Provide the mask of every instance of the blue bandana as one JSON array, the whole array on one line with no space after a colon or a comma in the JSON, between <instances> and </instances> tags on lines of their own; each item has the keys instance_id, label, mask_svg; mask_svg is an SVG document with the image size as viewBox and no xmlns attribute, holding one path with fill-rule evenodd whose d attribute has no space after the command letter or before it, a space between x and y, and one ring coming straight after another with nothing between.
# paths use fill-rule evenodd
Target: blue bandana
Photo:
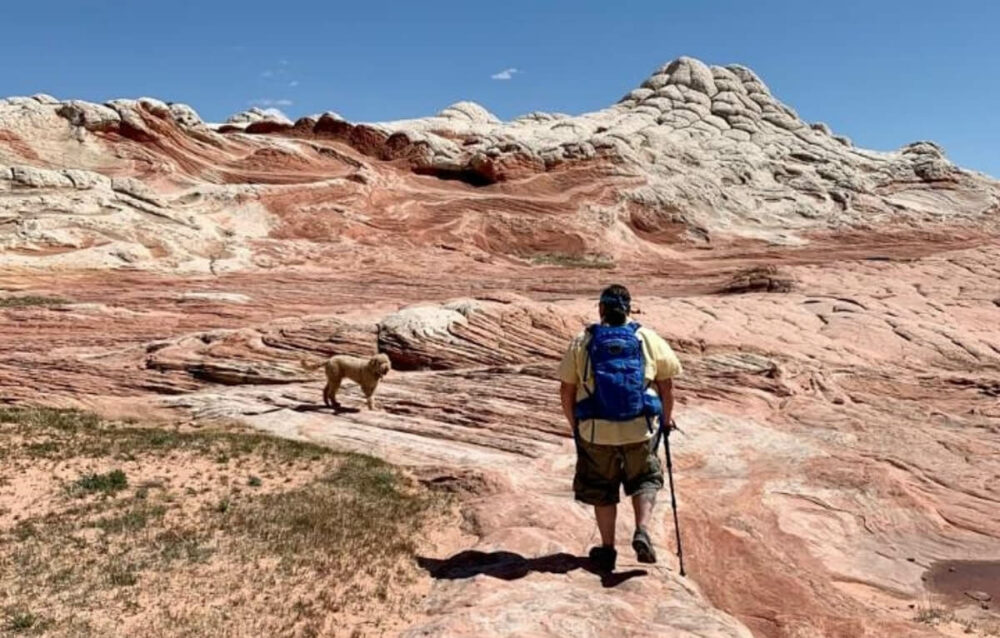
<instances>
[{"instance_id":1,"label":"blue bandana","mask_svg":"<svg viewBox=\"0 0 1000 638\"><path fill-rule=\"evenodd\" d=\"M630 312L630 304L620 296L611 294L605 294L600 297L600 302L606 309L613 310L619 310L627 314Z\"/></svg>"}]
</instances>

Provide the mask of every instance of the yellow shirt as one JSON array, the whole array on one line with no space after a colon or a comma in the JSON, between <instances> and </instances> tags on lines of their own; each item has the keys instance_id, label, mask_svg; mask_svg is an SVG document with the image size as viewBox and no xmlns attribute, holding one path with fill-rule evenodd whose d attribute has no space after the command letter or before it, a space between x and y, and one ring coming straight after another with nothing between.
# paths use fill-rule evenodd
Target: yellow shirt
<instances>
[{"instance_id":1,"label":"yellow shirt","mask_svg":"<svg viewBox=\"0 0 1000 638\"><path fill-rule=\"evenodd\" d=\"M603 445L620 445L641 442L651 437L649 425L645 417L640 417L631 421L614 422L597 419L583 421L578 424L581 438L588 442ZM677 356L666 342L652 330L640 327L637 334L641 342L644 358L646 382L663 381L681 374L682 368ZM559 377L562 382L577 386L577 401L588 397L588 390L593 391L593 374L587 374L587 387L584 386L584 374L587 363L587 346L591 337L585 330L572 341L563 358L559 368ZM653 422L654 432L658 425L658 419Z\"/></svg>"}]
</instances>

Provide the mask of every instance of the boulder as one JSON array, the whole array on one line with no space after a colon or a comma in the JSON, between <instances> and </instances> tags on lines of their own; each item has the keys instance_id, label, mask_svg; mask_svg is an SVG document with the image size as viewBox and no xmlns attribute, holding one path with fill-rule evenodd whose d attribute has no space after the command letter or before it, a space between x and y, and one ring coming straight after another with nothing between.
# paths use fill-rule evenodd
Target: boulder
<instances>
[{"instance_id":1,"label":"boulder","mask_svg":"<svg viewBox=\"0 0 1000 638\"><path fill-rule=\"evenodd\" d=\"M122 119L119 113L113 109L103 105L77 100L62 103L57 110L58 114L68 120L72 125L82 127L90 131L104 131L115 130L121 123Z\"/></svg>"}]
</instances>

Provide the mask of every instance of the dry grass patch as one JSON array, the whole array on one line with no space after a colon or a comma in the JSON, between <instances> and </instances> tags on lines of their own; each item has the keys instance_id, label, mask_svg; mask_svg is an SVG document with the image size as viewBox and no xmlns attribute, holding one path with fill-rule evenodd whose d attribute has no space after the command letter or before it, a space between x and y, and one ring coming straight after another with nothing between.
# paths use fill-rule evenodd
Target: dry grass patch
<instances>
[{"instance_id":1,"label":"dry grass patch","mask_svg":"<svg viewBox=\"0 0 1000 638\"><path fill-rule=\"evenodd\" d=\"M40 617L23 608L9 607L5 610L3 622L0 625L6 635L38 635L43 632L50 624L46 619Z\"/></svg>"},{"instance_id":2,"label":"dry grass patch","mask_svg":"<svg viewBox=\"0 0 1000 638\"><path fill-rule=\"evenodd\" d=\"M614 260L609 257L602 255L581 255L558 253L550 253L533 256L531 260L533 264L555 266L566 268L601 269L612 269L616 266Z\"/></svg>"},{"instance_id":3,"label":"dry grass patch","mask_svg":"<svg viewBox=\"0 0 1000 638\"><path fill-rule=\"evenodd\" d=\"M774 292L781 293L793 291L795 284L794 280L780 271L777 267L770 265L748 268L735 272L724 285L717 291L722 294L740 294L760 292Z\"/></svg>"},{"instance_id":4,"label":"dry grass patch","mask_svg":"<svg viewBox=\"0 0 1000 638\"><path fill-rule=\"evenodd\" d=\"M991 637L1000 636L1000 622L994 618L973 618L965 617L953 610L932 606L926 606L918 609L914 618L917 622L940 628L954 630L947 635L958 634L972 636Z\"/></svg>"},{"instance_id":5,"label":"dry grass patch","mask_svg":"<svg viewBox=\"0 0 1000 638\"><path fill-rule=\"evenodd\" d=\"M69 300L61 298L35 295L23 295L19 296L0 297L0 308L18 308L42 306L48 306L63 305L71 302Z\"/></svg>"},{"instance_id":6,"label":"dry grass patch","mask_svg":"<svg viewBox=\"0 0 1000 638\"><path fill-rule=\"evenodd\" d=\"M105 422L87 413L41 409L0 409L0 463L11 470L0 477L0 601L0 633L61 636L142 635L146 636L287 635L378 635L406 617L428 585L413 565L414 543L433 514L442 512L441 503L390 465L369 457L336 453L315 445L279 439L224 423L200 428L151 428L137 423Z\"/></svg>"}]
</instances>

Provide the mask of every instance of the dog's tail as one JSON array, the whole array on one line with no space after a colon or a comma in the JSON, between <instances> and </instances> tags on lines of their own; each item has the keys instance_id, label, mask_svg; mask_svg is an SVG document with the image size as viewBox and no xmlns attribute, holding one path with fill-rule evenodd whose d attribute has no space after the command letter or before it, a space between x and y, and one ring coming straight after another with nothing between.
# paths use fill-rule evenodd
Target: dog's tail
<instances>
[{"instance_id":1,"label":"dog's tail","mask_svg":"<svg viewBox=\"0 0 1000 638\"><path fill-rule=\"evenodd\" d=\"M318 362L314 363L304 358L300 359L300 361L302 368L308 371L312 371L317 369L323 366L326 362L326 360L322 360Z\"/></svg>"}]
</instances>

